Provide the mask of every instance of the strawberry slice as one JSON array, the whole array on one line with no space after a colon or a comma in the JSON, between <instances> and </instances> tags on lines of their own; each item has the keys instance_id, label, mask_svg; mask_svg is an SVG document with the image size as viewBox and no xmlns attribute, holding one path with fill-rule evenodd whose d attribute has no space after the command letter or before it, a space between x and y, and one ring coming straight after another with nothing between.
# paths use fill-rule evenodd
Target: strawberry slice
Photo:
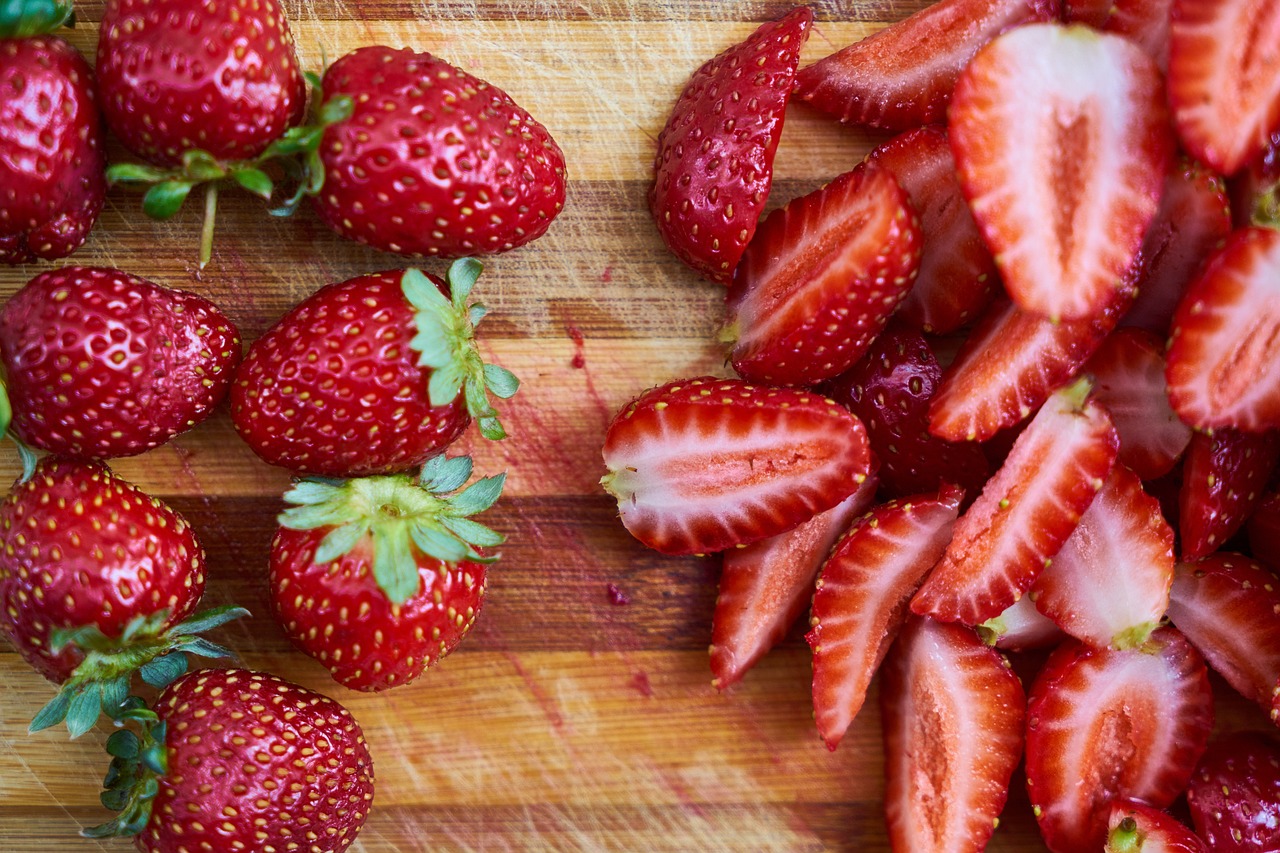
<instances>
[{"instance_id":1,"label":"strawberry slice","mask_svg":"<svg viewBox=\"0 0 1280 853\"><path fill-rule=\"evenodd\" d=\"M892 850L940 853L979 853L990 839L1006 800L1010 778L1022 754L1026 701L1022 686L1001 654L982 643L970 628L910 618L885 663L881 700L885 753L885 808Z\"/></svg>"},{"instance_id":2,"label":"strawberry slice","mask_svg":"<svg viewBox=\"0 0 1280 853\"><path fill-rule=\"evenodd\" d=\"M930 345L921 334L895 323L876 339L861 361L846 373L822 385L819 389L855 414L866 427L872 451L881 462L881 478L889 495L899 497L935 490L945 483L953 483L976 495L988 479L991 468L980 446L972 442L952 443L928 434L928 407L942 374Z\"/></svg>"},{"instance_id":3,"label":"strawberry slice","mask_svg":"<svg viewBox=\"0 0 1280 853\"><path fill-rule=\"evenodd\" d=\"M1145 643L1166 612L1174 570L1174 534L1161 513L1158 499L1145 494L1137 475L1117 464L1102 491L1085 512L1072 535L1031 587L1030 596L1039 610L1072 636L1095 647L1136 648Z\"/></svg>"},{"instance_id":4,"label":"strawberry slice","mask_svg":"<svg viewBox=\"0 0 1280 853\"><path fill-rule=\"evenodd\" d=\"M1103 27L1105 31L1127 37L1144 50L1155 62L1163 74L1168 67L1171 9L1174 0L1115 0L1110 4L1111 12Z\"/></svg>"},{"instance_id":5,"label":"strawberry slice","mask_svg":"<svg viewBox=\"0 0 1280 853\"><path fill-rule=\"evenodd\" d=\"M1160 73L1151 58L1129 40L1076 25L1033 24L1005 33L980 51L958 80L950 112L950 136L962 187L1012 298L1022 308L1056 320L1097 318L1131 287L1125 275L1140 249L1146 229L1155 215L1173 151Z\"/></svg>"},{"instance_id":6,"label":"strawberry slice","mask_svg":"<svg viewBox=\"0 0 1280 853\"><path fill-rule=\"evenodd\" d=\"M1271 132L1280 128L1280 6L1272 0L1173 0L1169 50L1168 95L1176 128L1187 151L1223 174L1233 174L1263 151Z\"/></svg>"},{"instance_id":7,"label":"strawberry slice","mask_svg":"<svg viewBox=\"0 0 1280 853\"><path fill-rule=\"evenodd\" d=\"M708 553L775 536L827 510L849 497L866 477L871 461L862 423L836 403L811 392L753 386L743 381L708 377L674 381L646 392L621 409L608 428L602 450L608 471L600 484L617 499L623 526L645 545L666 554Z\"/></svg>"},{"instance_id":8,"label":"strawberry slice","mask_svg":"<svg viewBox=\"0 0 1280 853\"><path fill-rule=\"evenodd\" d=\"M1237 230L1220 250L1209 259L1201 275L1189 286L1175 313L1166 375L1171 403L1182 419L1194 426L1207 429L1228 426L1257 433L1280 425L1280 231L1259 226Z\"/></svg>"},{"instance_id":9,"label":"strawberry slice","mask_svg":"<svg viewBox=\"0 0 1280 853\"><path fill-rule=\"evenodd\" d=\"M1274 434L1250 434L1221 428L1210 435L1199 433L1192 438L1185 465L1183 484L1179 496L1179 528L1182 539L1181 547L1183 560L1196 560L1221 548L1241 527L1254 511L1280 458L1280 446Z\"/></svg>"},{"instance_id":10,"label":"strawberry slice","mask_svg":"<svg viewBox=\"0 0 1280 853\"><path fill-rule=\"evenodd\" d=\"M795 96L844 122L900 131L943 120L957 78L980 47L1005 30L1027 22L1054 20L1059 16L1060 0L942 0L798 72Z\"/></svg>"},{"instance_id":11,"label":"strawberry slice","mask_svg":"<svg viewBox=\"0 0 1280 853\"><path fill-rule=\"evenodd\" d=\"M867 159L888 169L908 194L912 205L919 214L924 240L918 276L897 313L907 323L930 333L947 334L971 322L994 295L998 281L992 259L965 202L955 172L955 164L945 130L927 126L903 133L873 150Z\"/></svg>"},{"instance_id":12,"label":"strawberry slice","mask_svg":"<svg viewBox=\"0 0 1280 853\"><path fill-rule=\"evenodd\" d=\"M982 623L977 627L980 635L987 643L1003 650L1021 651L1045 648L1056 645L1066 637L1056 624L1037 609L1030 596L1023 596L999 615Z\"/></svg>"},{"instance_id":13,"label":"strawberry slice","mask_svg":"<svg viewBox=\"0 0 1280 853\"><path fill-rule=\"evenodd\" d=\"M1229 192L1231 196L1233 221L1240 227L1256 224L1275 228L1280 226L1280 127L1272 133L1265 151L1232 179Z\"/></svg>"},{"instance_id":14,"label":"strawberry slice","mask_svg":"<svg viewBox=\"0 0 1280 853\"><path fill-rule=\"evenodd\" d=\"M1118 461L1133 471L1142 480L1156 479L1171 471L1191 441L1192 431L1176 415L1169 403L1165 383L1164 345L1156 336L1141 329L1123 328L1110 335L1086 365L1085 371L1094 377L1096 399L1111 415L1120 441Z\"/></svg>"},{"instance_id":15,"label":"strawberry slice","mask_svg":"<svg viewBox=\"0 0 1280 853\"><path fill-rule=\"evenodd\" d=\"M1187 792L1187 800L1196 831L1214 853L1263 853L1280 849L1280 747L1273 738L1262 732L1235 732L1217 739L1196 768Z\"/></svg>"},{"instance_id":16,"label":"strawberry slice","mask_svg":"<svg viewBox=\"0 0 1280 853\"><path fill-rule=\"evenodd\" d=\"M1112 804L1108 825L1108 833L1104 853L1208 853L1208 848L1192 831L1168 814L1133 800L1121 800Z\"/></svg>"},{"instance_id":17,"label":"strawberry slice","mask_svg":"<svg viewBox=\"0 0 1280 853\"><path fill-rule=\"evenodd\" d=\"M762 25L745 41L728 49L696 70L678 98L658 139L654 182L648 193L648 205L663 241L678 258L710 281L728 283L763 211L771 187L772 167L799 58L813 20L812 10L801 5L779 20Z\"/></svg>"},{"instance_id":18,"label":"strawberry slice","mask_svg":"<svg viewBox=\"0 0 1280 853\"><path fill-rule=\"evenodd\" d=\"M1221 552L1194 563L1178 563L1170 595L1169 618L1197 648L1207 661L1237 692L1266 709L1271 709L1274 688L1280 678L1280 581L1260 564L1238 554Z\"/></svg>"},{"instance_id":19,"label":"strawberry slice","mask_svg":"<svg viewBox=\"0 0 1280 853\"><path fill-rule=\"evenodd\" d=\"M1116 0L1064 0L1064 20L1070 23L1080 23L1098 29L1103 28L1110 16Z\"/></svg>"},{"instance_id":20,"label":"strawberry slice","mask_svg":"<svg viewBox=\"0 0 1280 853\"><path fill-rule=\"evenodd\" d=\"M1140 800L1156 808L1166 808L1183 789L1205 748L1215 715L1207 671L1197 651L1173 628L1160 628L1143 650L1094 649L1073 640L1063 644L1051 655L1029 691L1026 754L1027 790L1044 839L1052 853L1077 853L1100 849L1106 840L1111 801L1120 797Z\"/></svg>"},{"instance_id":21,"label":"strawberry slice","mask_svg":"<svg viewBox=\"0 0 1280 853\"><path fill-rule=\"evenodd\" d=\"M863 704L872 677L908 615L907 603L923 578L941 556L951 535L963 493L956 488L945 488L935 496L922 495L880 505L858 520L833 550L822 569L813 602L810 633L806 636L813 650L813 696L815 719L821 736L829 749L834 750Z\"/></svg>"},{"instance_id":22,"label":"strawberry slice","mask_svg":"<svg viewBox=\"0 0 1280 853\"><path fill-rule=\"evenodd\" d=\"M1108 477L1116 458L1117 436L1106 412L1087 398L1090 386L1084 379L1055 394L1020 435L1005 462L957 524L953 538L944 556L911 602L913 613L975 626L998 615L1018 600L1066 541Z\"/></svg>"},{"instance_id":23,"label":"strawberry slice","mask_svg":"<svg viewBox=\"0 0 1280 853\"><path fill-rule=\"evenodd\" d=\"M734 344L730 356L734 369L746 379L776 384L807 385L836 376L856 362L908 292L919 265L922 232L906 195L888 170L866 162L817 191L788 203L768 216L745 251L726 298L730 319L721 339Z\"/></svg>"},{"instance_id":24,"label":"strawberry slice","mask_svg":"<svg viewBox=\"0 0 1280 853\"><path fill-rule=\"evenodd\" d=\"M748 670L785 637L789 629L809 605L813 595L815 579L833 544L872 503L879 483L873 470L850 497L839 505L782 534L725 552L713 619L710 659L714 687L722 690L740 681Z\"/></svg>"},{"instance_id":25,"label":"strawberry slice","mask_svg":"<svg viewBox=\"0 0 1280 853\"><path fill-rule=\"evenodd\" d=\"M1280 568L1280 492L1271 491L1262 498L1248 521L1246 529L1251 552L1255 558L1266 564L1272 569Z\"/></svg>"}]
</instances>

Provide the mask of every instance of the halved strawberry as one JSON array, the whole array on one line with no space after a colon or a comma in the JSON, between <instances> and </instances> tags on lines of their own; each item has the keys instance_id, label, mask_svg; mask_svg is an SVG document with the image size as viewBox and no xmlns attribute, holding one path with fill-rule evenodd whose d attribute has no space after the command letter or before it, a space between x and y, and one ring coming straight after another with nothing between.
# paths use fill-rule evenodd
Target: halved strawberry
<instances>
[{"instance_id":1,"label":"halved strawberry","mask_svg":"<svg viewBox=\"0 0 1280 853\"><path fill-rule=\"evenodd\" d=\"M911 16L798 72L795 96L844 122L900 131L943 120L957 77L981 46L1005 30L1026 22L1057 19L1060 7L1060 0L940 0Z\"/></svg>"},{"instance_id":2,"label":"halved strawberry","mask_svg":"<svg viewBox=\"0 0 1280 853\"><path fill-rule=\"evenodd\" d=\"M834 750L863 704L872 677L908 615L907 603L923 578L941 556L951 535L963 492L948 486L936 495L921 495L880 505L858 520L832 551L822 570L813 599L812 628L807 637L813 651L813 698L815 719L821 736L829 749Z\"/></svg>"},{"instance_id":3,"label":"halved strawberry","mask_svg":"<svg viewBox=\"0 0 1280 853\"><path fill-rule=\"evenodd\" d=\"M1191 440L1192 431L1177 416L1170 405L1166 391L1164 345L1156 336L1142 329L1122 328L1108 337L1086 365L1085 371L1094 378L1095 398L1110 413L1120 441L1118 461L1133 471L1142 480L1155 479L1171 471Z\"/></svg>"},{"instance_id":4,"label":"halved strawberry","mask_svg":"<svg viewBox=\"0 0 1280 853\"><path fill-rule=\"evenodd\" d=\"M1274 433L1250 434L1228 429L1218 429L1212 435L1197 433L1192 439L1185 464L1183 484L1179 496L1179 530L1181 537L1181 552L1184 560L1200 559L1221 548L1244 524L1260 501L1280 457L1280 441Z\"/></svg>"},{"instance_id":5,"label":"halved strawberry","mask_svg":"<svg viewBox=\"0 0 1280 853\"><path fill-rule=\"evenodd\" d=\"M1065 22L1084 24L1097 29L1104 27L1111 14L1115 0L1064 0L1064 18Z\"/></svg>"},{"instance_id":6,"label":"halved strawberry","mask_svg":"<svg viewBox=\"0 0 1280 853\"><path fill-rule=\"evenodd\" d=\"M1108 826L1108 833L1104 853L1208 853L1208 848L1192 831L1170 815L1134 800L1120 800L1112 803Z\"/></svg>"},{"instance_id":7,"label":"halved strawberry","mask_svg":"<svg viewBox=\"0 0 1280 853\"><path fill-rule=\"evenodd\" d=\"M1145 643L1166 612L1174 570L1174 534L1162 516L1158 500L1146 494L1137 476L1121 465L1116 465L1101 492L1085 512L1072 535L1031 587L1030 595L1038 609L1072 636L1095 647L1136 648Z\"/></svg>"},{"instance_id":8,"label":"halved strawberry","mask_svg":"<svg viewBox=\"0 0 1280 853\"><path fill-rule=\"evenodd\" d=\"M1026 767L1028 793L1044 840L1053 853L1078 853L1100 849L1105 841L1111 801L1120 797L1140 800L1156 808L1166 808L1183 789L1203 752L1213 725L1214 713L1207 671L1199 653L1174 629L1161 627L1143 650L1096 650L1074 640L1063 644L1052 654L1029 691Z\"/></svg>"},{"instance_id":9,"label":"halved strawberry","mask_svg":"<svg viewBox=\"0 0 1280 853\"><path fill-rule=\"evenodd\" d=\"M1241 555L1222 552L1193 563L1178 563L1170 595L1169 618L1197 648L1211 666L1239 693L1265 709L1271 708L1273 690L1280 678L1280 581L1260 564Z\"/></svg>"},{"instance_id":10,"label":"halved strawberry","mask_svg":"<svg viewBox=\"0 0 1280 853\"><path fill-rule=\"evenodd\" d=\"M1214 853L1267 853L1280 849L1280 747L1272 737L1260 732L1236 732L1217 739L1195 770L1187 794L1193 825Z\"/></svg>"},{"instance_id":11,"label":"halved strawberry","mask_svg":"<svg viewBox=\"0 0 1280 853\"><path fill-rule=\"evenodd\" d=\"M1125 276L1156 213L1173 150L1160 74L1151 58L1129 40L1076 25L1032 24L1006 33L981 50L959 78L949 113L950 135L962 187L1009 292L1018 306L1056 320L1097 318L1130 287Z\"/></svg>"},{"instance_id":12,"label":"halved strawberry","mask_svg":"<svg viewBox=\"0 0 1280 853\"><path fill-rule=\"evenodd\" d=\"M872 470L853 494L835 507L784 533L725 552L712 625L710 660L714 687L722 690L740 681L746 672L775 645L781 641L812 600L815 580L834 543L873 502L879 481Z\"/></svg>"},{"instance_id":13,"label":"halved strawberry","mask_svg":"<svg viewBox=\"0 0 1280 853\"><path fill-rule=\"evenodd\" d=\"M784 385L808 385L837 375L850 367L880 332L913 283L920 260L921 231L904 191L887 169L865 162L822 188L771 213L761 225L742 258L727 296L729 320L721 339L734 344L730 356L734 369L746 379Z\"/></svg>"},{"instance_id":14,"label":"halved strawberry","mask_svg":"<svg viewBox=\"0 0 1280 853\"><path fill-rule=\"evenodd\" d=\"M1280 568L1280 492L1271 491L1261 499L1247 523L1246 529L1251 552L1256 559L1266 564L1273 569Z\"/></svg>"},{"instance_id":15,"label":"halved strawberry","mask_svg":"<svg viewBox=\"0 0 1280 853\"><path fill-rule=\"evenodd\" d=\"M1116 433L1105 411L1088 399L1089 384L1084 379L1053 395L1018 439L1004 464L959 521L945 555L911 602L913 613L975 626L997 616L1019 599L1064 544L1106 480L1114 464L1117 447Z\"/></svg>"},{"instance_id":16,"label":"halved strawberry","mask_svg":"<svg viewBox=\"0 0 1280 853\"><path fill-rule=\"evenodd\" d=\"M980 636L989 644L1003 650L1020 651L1045 648L1056 645L1066 637L1058 625L1040 612L1032 601L1030 596L1023 596L998 615L980 624L977 628Z\"/></svg>"},{"instance_id":17,"label":"halved strawberry","mask_svg":"<svg viewBox=\"0 0 1280 853\"><path fill-rule=\"evenodd\" d=\"M1263 151L1270 133L1280 127L1280 5L1271 0L1173 0L1169 50L1168 93L1174 121L1184 147L1196 157L1227 176L1234 173Z\"/></svg>"},{"instance_id":18,"label":"halved strawberry","mask_svg":"<svg viewBox=\"0 0 1280 853\"><path fill-rule=\"evenodd\" d=\"M1228 426L1254 432L1280 427L1280 231L1260 226L1237 230L1207 263L1199 277L1188 287L1175 313L1168 355L1167 378L1171 403L1185 422L1204 429Z\"/></svg>"},{"instance_id":19,"label":"halved strawberry","mask_svg":"<svg viewBox=\"0 0 1280 853\"><path fill-rule=\"evenodd\" d=\"M924 240L918 276L896 314L906 322L929 333L947 334L972 321L993 296L998 285L994 264L960 190L953 157L945 130L933 126L905 132L873 150L867 159L888 169L907 193L920 218Z\"/></svg>"},{"instance_id":20,"label":"halved strawberry","mask_svg":"<svg viewBox=\"0 0 1280 853\"><path fill-rule=\"evenodd\" d=\"M1171 10L1174 0L1107 0L1111 11L1102 28L1107 32L1125 36L1137 44L1152 58L1163 74L1168 67Z\"/></svg>"},{"instance_id":21,"label":"halved strawberry","mask_svg":"<svg viewBox=\"0 0 1280 853\"><path fill-rule=\"evenodd\" d=\"M836 403L812 392L754 386L742 381L708 376L672 382L646 392L621 409L608 428L602 451L608 471L600 484L617 499L623 525L645 545L668 555L712 552L778 535L849 498L866 477L871 462L863 424Z\"/></svg>"},{"instance_id":22,"label":"halved strawberry","mask_svg":"<svg viewBox=\"0 0 1280 853\"><path fill-rule=\"evenodd\" d=\"M813 20L812 9L801 5L777 21L763 24L745 41L726 50L696 71L678 98L658 139L654 181L648 193L648 204L662 239L673 253L703 277L726 284L754 232L771 188L772 166L798 64L799 54Z\"/></svg>"},{"instance_id":23,"label":"halved strawberry","mask_svg":"<svg viewBox=\"0 0 1280 853\"><path fill-rule=\"evenodd\" d=\"M1280 227L1280 127L1271 134L1269 142L1262 154L1256 158L1245 168L1232 177L1229 187L1233 221L1239 228L1253 224Z\"/></svg>"},{"instance_id":24,"label":"halved strawberry","mask_svg":"<svg viewBox=\"0 0 1280 853\"><path fill-rule=\"evenodd\" d=\"M1007 798L1010 778L1023 752L1026 700L1022 686L1001 654L985 645L969 628L910 618L886 660L881 693L882 723L884 732L886 788L884 799L890 840L894 851L929 851L933 853L980 853L991 836Z\"/></svg>"}]
</instances>

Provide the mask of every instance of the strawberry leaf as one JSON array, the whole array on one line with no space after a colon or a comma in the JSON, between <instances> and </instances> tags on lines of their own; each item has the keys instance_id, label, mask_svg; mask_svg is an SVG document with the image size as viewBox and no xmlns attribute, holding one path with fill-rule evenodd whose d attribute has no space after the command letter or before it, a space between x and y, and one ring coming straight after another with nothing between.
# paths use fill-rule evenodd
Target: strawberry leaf
<instances>
[{"instance_id":1,"label":"strawberry leaf","mask_svg":"<svg viewBox=\"0 0 1280 853\"><path fill-rule=\"evenodd\" d=\"M166 220L172 218L178 212L194 185L190 182L174 180L167 180L149 187L144 197L143 204L144 212L151 218L159 220Z\"/></svg>"},{"instance_id":2,"label":"strawberry leaf","mask_svg":"<svg viewBox=\"0 0 1280 853\"><path fill-rule=\"evenodd\" d=\"M496 364L485 364L483 369L488 390L496 396L502 399L508 399L514 396L519 387L519 379L509 370Z\"/></svg>"},{"instance_id":3,"label":"strawberry leaf","mask_svg":"<svg viewBox=\"0 0 1280 853\"><path fill-rule=\"evenodd\" d=\"M352 522L335 527L327 533L316 550L313 562L318 565L332 562L349 553L359 540L365 536L369 529L369 523Z\"/></svg>"},{"instance_id":4,"label":"strawberry leaf","mask_svg":"<svg viewBox=\"0 0 1280 853\"><path fill-rule=\"evenodd\" d=\"M377 583L393 604L403 604L420 591L421 583L417 566L410 549L410 537L403 525L378 525L373 528L375 554L373 570Z\"/></svg>"},{"instance_id":5,"label":"strawberry leaf","mask_svg":"<svg viewBox=\"0 0 1280 853\"><path fill-rule=\"evenodd\" d=\"M454 261L451 265L447 275L454 308L462 312L466 307L466 302L483 270L483 265L477 260L473 258L461 258Z\"/></svg>"},{"instance_id":6,"label":"strawberry leaf","mask_svg":"<svg viewBox=\"0 0 1280 853\"><path fill-rule=\"evenodd\" d=\"M141 668L139 674L144 682L157 689L162 689L186 672L188 667L188 662L185 654L175 654L171 653L160 657L148 663Z\"/></svg>"},{"instance_id":7,"label":"strawberry leaf","mask_svg":"<svg viewBox=\"0 0 1280 853\"><path fill-rule=\"evenodd\" d=\"M12 409L3 380L0 380L0 435L7 433L12 419Z\"/></svg>"},{"instance_id":8,"label":"strawberry leaf","mask_svg":"<svg viewBox=\"0 0 1280 853\"><path fill-rule=\"evenodd\" d=\"M86 686L78 691L71 697L65 720L69 732L72 739L78 738L93 727L101 713L102 708L100 691L90 686Z\"/></svg>"},{"instance_id":9,"label":"strawberry leaf","mask_svg":"<svg viewBox=\"0 0 1280 853\"><path fill-rule=\"evenodd\" d=\"M432 406L446 406L453 402L458 396L464 382L463 372L453 362L444 367L433 371L428 383L428 397ZM468 408L471 408L471 394L468 393ZM468 391L472 387L472 383L467 383Z\"/></svg>"},{"instance_id":10,"label":"strawberry leaf","mask_svg":"<svg viewBox=\"0 0 1280 853\"><path fill-rule=\"evenodd\" d=\"M260 169L254 168L245 168L232 171L231 176L240 186L251 193L259 196L264 199L269 200L273 192L274 185L270 177Z\"/></svg>"},{"instance_id":11,"label":"strawberry leaf","mask_svg":"<svg viewBox=\"0 0 1280 853\"><path fill-rule=\"evenodd\" d=\"M422 467L419 482L423 487L436 494L446 494L454 491L464 485L471 475L473 468L472 460L468 456L450 457L442 454L427 461Z\"/></svg>"},{"instance_id":12,"label":"strawberry leaf","mask_svg":"<svg viewBox=\"0 0 1280 853\"><path fill-rule=\"evenodd\" d=\"M441 520L441 524L451 532L470 545L482 547L491 547L499 545L505 542L505 536L484 525L466 518L445 516Z\"/></svg>"},{"instance_id":13,"label":"strawberry leaf","mask_svg":"<svg viewBox=\"0 0 1280 853\"><path fill-rule=\"evenodd\" d=\"M127 760L137 758L141 747L141 742L137 735L127 729L121 729L109 736L106 742L106 751L113 757Z\"/></svg>"},{"instance_id":14,"label":"strawberry leaf","mask_svg":"<svg viewBox=\"0 0 1280 853\"><path fill-rule=\"evenodd\" d=\"M75 19L71 0L6 0L0 3L0 39L25 38L52 33L63 26L73 27Z\"/></svg>"},{"instance_id":15,"label":"strawberry leaf","mask_svg":"<svg viewBox=\"0 0 1280 853\"><path fill-rule=\"evenodd\" d=\"M430 527L424 524L417 524L411 530L411 534L414 544L424 553L432 557L451 563L462 561L468 557L470 550L464 542L444 531Z\"/></svg>"},{"instance_id":16,"label":"strawberry leaf","mask_svg":"<svg viewBox=\"0 0 1280 853\"><path fill-rule=\"evenodd\" d=\"M474 483L451 500L449 506L449 514L455 516L468 516L480 513L490 508L496 501L501 494L506 478L505 473L484 478Z\"/></svg>"},{"instance_id":17,"label":"strawberry leaf","mask_svg":"<svg viewBox=\"0 0 1280 853\"><path fill-rule=\"evenodd\" d=\"M38 711L29 724L28 733L32 734L57 725L65 719L69 708L72 696L69 692L61 691Z\"/></svg>"},{"instance_id":18,"label":"strawberry leaf","mask_svg":"<svg viewBox=\"0 0 1280 853\"><path fill-rule=\"evenodd\" d=\"M201 634L219 627L237 619L251 615L248 610L234 605L224 605L203 611L174 626L170 631L171 634L180 635Z\"/></svg>"}]
</instances>

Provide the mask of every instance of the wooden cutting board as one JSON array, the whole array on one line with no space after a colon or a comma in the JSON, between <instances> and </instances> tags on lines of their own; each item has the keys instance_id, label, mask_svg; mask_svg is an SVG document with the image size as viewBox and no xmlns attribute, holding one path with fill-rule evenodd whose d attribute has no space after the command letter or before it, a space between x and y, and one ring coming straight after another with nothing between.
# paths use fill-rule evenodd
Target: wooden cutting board
<instances>
[{"instance_id":1,"label":"wooden cutting board","mask_svg":"<svg viewBox=\"0 0 1280 853\"><path fill-rule=\"evenodd\" d=\"M293 651L266 613L265 559L287 474L260 463L236 437L225 412L163 449L114 465L120 473L179 508L200 532L211 561L207 602L244 604L256 615L221 632L247 663L335 696L357 715L372 746L378 785L374 811L354 851L514 850L793 851L888 849L881 815L882 757L877 704L873 695L836 754L822 747L811 720L808 653L798 632L724 696L711 689L707 657L717 566L711 559L661 557L640 547L620 527L611 501L599 488L601 436L614 411L642 389L677 377L726 371L714 335L721 317L723 289L700 282L666 253L649 220L644 199L655 138L682 83L699 64L789 8L785 3L654 0L285 0L304 62L311 69L358 46L379 43L429 50L505 89L549 128L565 150L571 177L567 207L544 240L490 261L477 291L493 310L483 329L490 357L519 374L525 386L504 411L511 438L499 445L468 441L480 472L509 472L507 493L486 520L510 536L475 630L456 653L416 683L376 697L343 690L318 664ZM96 232L73 262L111 266L213 298L252 341L291 306L321 285L404 263L337 238L306 209L287 222L269 218L258 202L224 193L213 263L202 273L193 265L199 225L195 209L162 226L140 216L137 196L113 191ZM127 844L77 840L76 830L106 818L96 799L105 762L101 729L70 743L60 731L27 737L26 722L52 691L7 648L0 650L0 848L14 853L129 849ZM792 107L776 162L773 205L807 191L857 164L877 138L833 126L804 107ZM925 0L830 0L821 4L804 60L811 61L927 5ZM1043 850L1018 779L991 851ZM102 3L85 1L71 41L92 58ZM1221 715L1229 728L1268 725L1260 712L1228 699ZM0 270L0 297L6 297L44 266ZM0 481L17 474L12 452L0 450Z\"/></svg>"}]
</instances>

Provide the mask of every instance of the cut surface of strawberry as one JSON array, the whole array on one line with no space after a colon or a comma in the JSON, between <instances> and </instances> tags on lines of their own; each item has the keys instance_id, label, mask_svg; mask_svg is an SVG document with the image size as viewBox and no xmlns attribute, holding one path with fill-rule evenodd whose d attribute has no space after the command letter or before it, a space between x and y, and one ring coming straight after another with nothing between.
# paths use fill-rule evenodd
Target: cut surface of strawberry
<instances>
[{"instance_id":1,"label":"cut surface of strawberry","mask_svg":"<svg viewBox=\"0 0 1280 853\"><path fill-rule=\"evenodd\" d=\"M1064 20L1070 23L1084 24L1099 29L1103 28L1111 14L1116 0L1064 0Z\"/></svg>"},{"instance_id":2,"label":"cut surface of strawberry","mask_svg":"<svg viewBox=\"0 0 1280 853\"><path fill-rule=\"evenodd\" d=\"M1155 62L1163 74L1168 67L1169 40L1172 0L1107 0L1106 5L1110 7L1110 13L1102 27L1107 32L1117 34L1128 38L1140 46Z\"/></svg>"},{"instance_id":3,"label":"cut surface of strawberry","mask_svg":"<svg viewBox=\"0 0 1280 853\"><path fill-rule=\"evenodd\" d=\"M1076 25L1032 24L1005 33L980 51L960 77L950 109L950 137L962 186L979 227L994 256L1008 292L1020 308L1055 319L1081 320L1099 317L1131 287L1125 276L1156 213L1173 148L1160 74L1153 61L1131 41Z\"/></svg>"},{"instance_id":4,"label":"cut surface of strawberry","mask_svg":"<svg viewBox=\"0 0 1280 853\"><path fill-rule=\"evenodd\" d=\"M1023 596L1001 613L977 626L980 636L989 644L1003 650L1019 651L1045 648L1056 645L1066 637L1058 625L1040 612L1029 596Z\"/></svg>"},{"instance_id":5,"label":"cut surface of strawberry","mask_svg":"<svg viewBox=\"0 0 1280 853\"><path fill-rule=\"evenodd\" d=\"M1217 739L1195 770L1186 795L1193 823L1199 835L1214 853L1259 853L1280 849L1280 747L1272 737L1262 732L1235 732Z\"/></svg>"},{"instance_id":6,"label":"cut surface of strawberry","mask_svg":"<svg viewBox=\"0 0 1280 853\"><path fill-rule=\"evenodd\" d=\"M1121 800L1112 804L1108 825L1108 834L1104 853L1208 853L1208 848L1192 831L1170 815L1133 800Z\"/></svg>"},{"instance_id":7,"label":"cut surface of strawberry","mask_svg":"<svg viewBox=\"0 0 1280 853\"><path fill-rule=\"evenodd\" d=\"M1211 434L1198 433L1192 438L1183 469L1183 481L1179 496L1179 530L1181 537L1181 552L1184 560L1195 560L1208 555L1224 546L1246 521L1260 501L1280 457L1280 442L1275 433L1251 434L1223 428Z\"/></svg>"}]
</instances>

